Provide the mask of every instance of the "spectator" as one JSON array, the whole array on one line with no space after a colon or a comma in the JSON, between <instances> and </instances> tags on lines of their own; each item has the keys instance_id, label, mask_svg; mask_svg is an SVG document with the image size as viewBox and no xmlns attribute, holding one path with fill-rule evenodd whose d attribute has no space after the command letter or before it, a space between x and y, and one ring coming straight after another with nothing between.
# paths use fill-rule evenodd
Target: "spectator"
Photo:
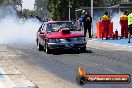
<instances>
[{"instance_id":1,"label":"spectator","mask_svg":"<svg viewBox=\"0 0 132 88\"><path fill-rule=\"evenodd\" d=\"M129 25L128 30L129 30L128 35L128 39L129 37L128 43L130 43L130 41L132 33L132 13L128 15L128 27Z\"/></svg>"},{"instance_id":2,"label":"spectator","mask_svg":"<svg viewBox=\"0 0 132 88\"><path fill-rule=\"evenodd\" d=\"M110 17L108 16L108 12L105 12L104 17L103 15L101 20L102 20L103 33L102 31L102 40L104 37L104 33L106 33L106 40L108 40L109 28L110 21Z\"/></svg>"},{"instance_id":3,"label":"spectator","mask_svg":"<svg viewBox=\"0 0 132 88\"><path fill-rule=\"evenodd\" d=\"M82 20L83 22L83 17L82 16L79 18L80 30L83 30L83 24Z\"/></svg>"},{"instance_id":4,"label":"spectator","mask_svg":"<svg viewBox=\"0 0 132 88\"><path fill-rule=\"evenodd\" d=\"M92 18L88 13L85 13L85 15L83 19L84 30L84 34L86 37L87 31L88 29L89 37L90 38L92 38L91 34L91 30Z\"/></svg>"},{"instance_id":5,"label":"spectator","mask_svg":"<svg viewBox=\"0 0 132 88\"><path fill-rule=\"evenodd\" d=\"M128 12L126 10L122 16L120 16L120 20L121 30L121 35L120 39L122 39L125 35L125 38L128 38Z\"/></svg>"}]
</instances>

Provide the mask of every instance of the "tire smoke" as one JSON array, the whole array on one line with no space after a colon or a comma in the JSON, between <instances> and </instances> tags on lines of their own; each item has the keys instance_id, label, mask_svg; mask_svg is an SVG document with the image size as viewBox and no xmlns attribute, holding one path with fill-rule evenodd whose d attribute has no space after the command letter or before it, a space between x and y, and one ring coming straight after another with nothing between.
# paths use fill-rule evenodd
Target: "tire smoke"
<instances>
[{"instance_id":1,"label":"tire smoke","mask_svg":"<svg viewBox=\"0 0 132 88\"><path fill-rule=\"evenodd\" d=\"M0 44L11 44L24 43L22 42L28 43L35 42L36 37L36 33L41 24L36 18L36 20L34 19L29 19L25 20L20 18L16 15L16 13L12 8L11 6L8 6L4 8L0 8Z\"/></svg>"},{"instance_id":2,"label":"tire smoke","mask_svg":"<svg viewBox=\"0 0 132 88\"><path fill-rule=\"evenodd\" d=\"M120 16L124 13L122 12L118 13L113 13L112 16L112 20L111 20L113 23L113 31L116 31L117 28L118 33L121 34L121 29L120 20Z\"/></svg>"}]
</instances>

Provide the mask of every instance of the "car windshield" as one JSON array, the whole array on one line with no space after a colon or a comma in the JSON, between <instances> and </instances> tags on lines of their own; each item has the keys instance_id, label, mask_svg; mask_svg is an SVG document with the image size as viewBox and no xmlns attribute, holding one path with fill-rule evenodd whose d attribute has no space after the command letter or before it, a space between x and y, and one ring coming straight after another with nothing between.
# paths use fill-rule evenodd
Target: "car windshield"
<instances>
[{"instance_id":1,"label":"car windshield","mask_svg":"<svg viewBox=\"0 0 132 88\"><path fill-rule=\"evenodd\" d=\"M55 32L59 31L60 28L68 28L72 31L76 31L77 30L76 26L73 26L75 25L71 22L58 22L54 23L49 23L47 26L47 31L50 32Z\"/></svg>"}]
</instances>

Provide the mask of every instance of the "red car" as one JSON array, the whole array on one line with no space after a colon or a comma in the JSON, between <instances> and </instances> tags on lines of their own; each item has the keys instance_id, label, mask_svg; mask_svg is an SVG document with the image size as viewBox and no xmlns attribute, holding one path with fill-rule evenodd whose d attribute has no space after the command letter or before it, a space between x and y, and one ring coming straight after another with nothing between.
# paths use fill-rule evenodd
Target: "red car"
<instances>
[{"instance_id":1,"label":"red car","mask_svg":"<svg viewBox=\"0 0 132 88\"><path fill-rule=\"evenodd\" d=\"M56 48L56 50L58 49L62 50L63 49L78 49L84 52L85 50L86 52L86 46L87 42L85 38L85 36L82 32L78 31L77 30L77 29L71 21L51 21L47 22L44 22L39 29L37 33L37 40L36 38L38 50L40 51L44 50L47 54L50 53L54 53Z\"/></svg>"}]
</instances>

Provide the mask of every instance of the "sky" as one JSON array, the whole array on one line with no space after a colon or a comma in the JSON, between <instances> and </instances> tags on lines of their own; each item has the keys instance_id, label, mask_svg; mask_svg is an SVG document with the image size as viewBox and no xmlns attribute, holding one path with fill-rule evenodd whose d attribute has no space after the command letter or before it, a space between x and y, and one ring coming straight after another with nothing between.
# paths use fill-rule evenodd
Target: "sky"
<instances>
[{"instance_id":1,"label":"sky","mask_svg":"<svg viewBox=\"0 0 132 88\"><path fill-rule=\"evenodd\" d=\"M34 8L34 4L35 0L22 0L23 2L23 9L28 9L33 10Z\"/></svg>"}]
</instances>

